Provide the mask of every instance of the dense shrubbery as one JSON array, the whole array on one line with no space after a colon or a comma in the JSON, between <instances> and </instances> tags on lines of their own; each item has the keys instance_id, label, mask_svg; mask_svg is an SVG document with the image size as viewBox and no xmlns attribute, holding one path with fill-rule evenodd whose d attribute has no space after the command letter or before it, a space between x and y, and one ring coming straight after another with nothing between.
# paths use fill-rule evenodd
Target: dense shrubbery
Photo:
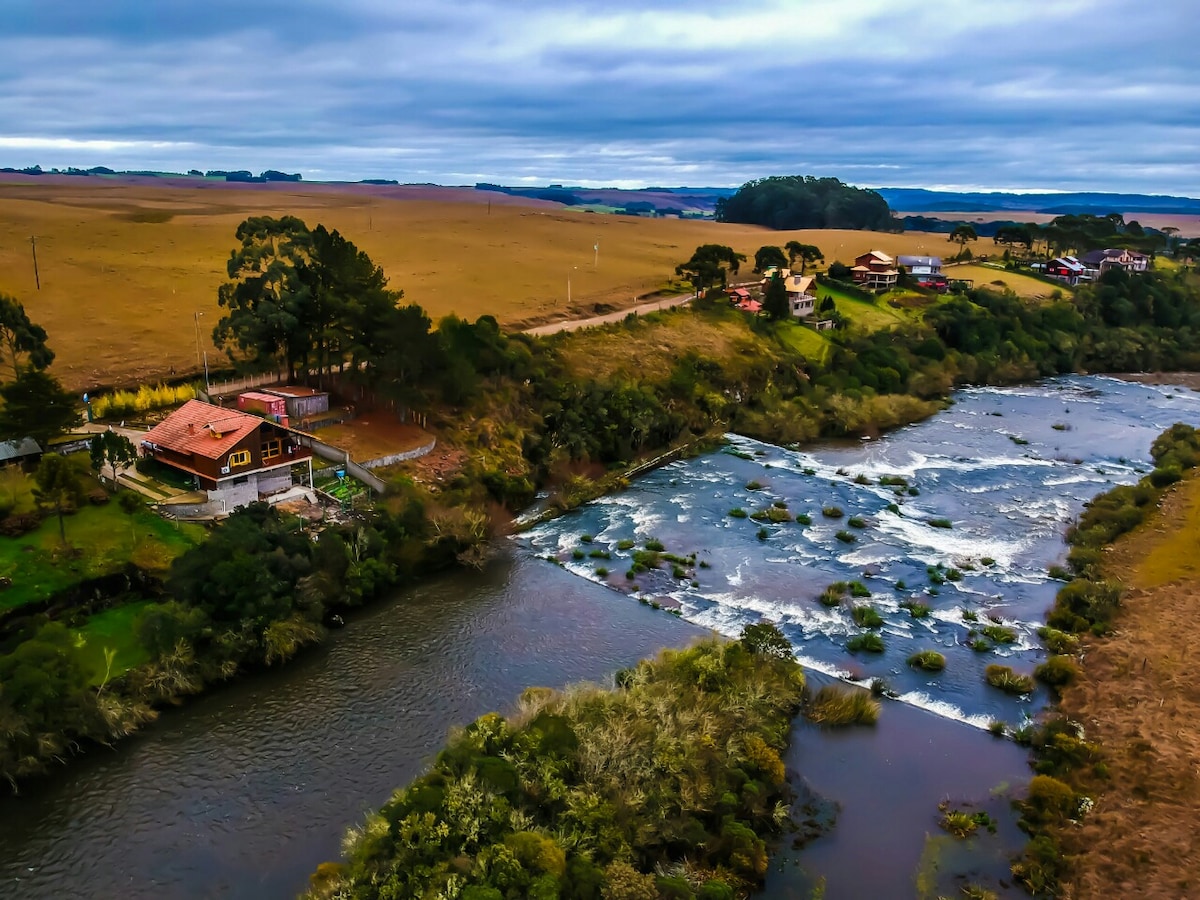
<instances>
[{"instance_id":1,"label":"dense shrubbery","mask_svg":"<svg viewBox=\"0 0 1200 900\"><path fill-rule=\"evenodd\" d=\"M730 643L710 641L684 651L669 651L618 674L616 690L584 687L561 693L537 688L526 691L513 718L487 714L452 738L428 773L400 792L350 835L345 867L324 867L314 880L313 896L348 898L454 896L477 898L732 897L761 882L767 868L767 843L785 825L787 790L781 752L803 692L803 676L781 634L772 639L760 625L749 639Z\"/></svg>"},{"instance_id":2,"label":"dense shrubbery","mask_svg":"<svg viewBox=\"0 0 1200 900\"><path fill-rule=\"evenodd\" d=\"M774 176L745 183L736 193L717 202L716 215L718 221L761 225L780 230L835 228L898 231L903 228L893 217L885 200L876 192L847 185L835 178L818 178L811 176Z\"/></svg>"}]
</instances>

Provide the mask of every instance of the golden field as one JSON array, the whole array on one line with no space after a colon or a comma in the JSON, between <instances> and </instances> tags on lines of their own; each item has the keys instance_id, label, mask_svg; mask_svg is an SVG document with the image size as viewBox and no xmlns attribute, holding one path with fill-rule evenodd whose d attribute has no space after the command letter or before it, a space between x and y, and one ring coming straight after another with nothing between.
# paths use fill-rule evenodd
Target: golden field
<instances>
[{"instance_id":1,"label":"golden field","mask_svg":"<svg viewBox=\"0 0 1200 900\"><path fill-rule=\"evenodd\" d=\"M1070 293L1065 285L1054 285L1028 275L982 265L968 264L950 266L944 269L945 274L951 278L971 279L976 287L991 287L1011 290L1023 299L1048 299L1056 289L1063 293Z\"/></svg>"},{"instance_id":2,"label":"golden field","mask_svg":"<svg viewBox=\"0 0 1200 900\"><path fill-rule=\"evenodd\" d=\"M39 178L0 182L0 290L20 298L33 320L46 328L57 357L53 372L72 390L138 382L199 369L195 313L200 313L200 340L212 363L219 358L210 337L220 311L215 299L238 224L249 215L293 215L340 230L383 267L391 283L437 318L453 312L470 319L489 313L509 327L593 314L597 305L625 306L661 288L699 243L726 243L751 258L759 245L797 240L821 246L829 262L877 248L889 253L948 253L944 236L910 233L897 235L847 231L773 232L755 227L695 221L599 215L467 189L346 186L313 184L229 185L195 178L131 183L99 178ZM35 291L29 237L35 234L42 287ZM594 267L593 244L600 244L599 265ZM566 304L569 277L572 305Z\"/></svg>"}]
</instances>

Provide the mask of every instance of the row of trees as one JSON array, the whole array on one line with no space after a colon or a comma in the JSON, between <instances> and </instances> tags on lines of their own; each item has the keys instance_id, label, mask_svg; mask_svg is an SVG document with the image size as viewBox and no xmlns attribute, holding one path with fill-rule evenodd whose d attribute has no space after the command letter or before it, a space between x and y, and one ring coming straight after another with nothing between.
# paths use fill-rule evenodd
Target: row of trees
<instances>
[{"instance_id":1,"label":"row of trees","mask_svg":"<svg viewBox=\"0 0 1200 900\"><path fill-rule=\"evenodd\" d=\"M47 334L43 328L31 322L23 306L15 297L0 292L0 345L4 352L5 378L0 387L0 440L7 441L31 437L44 447L49 440L67 430L78 420L79 414L75 400L47 370L55 356L47 343Z\"/></svg>"}]
</instances>

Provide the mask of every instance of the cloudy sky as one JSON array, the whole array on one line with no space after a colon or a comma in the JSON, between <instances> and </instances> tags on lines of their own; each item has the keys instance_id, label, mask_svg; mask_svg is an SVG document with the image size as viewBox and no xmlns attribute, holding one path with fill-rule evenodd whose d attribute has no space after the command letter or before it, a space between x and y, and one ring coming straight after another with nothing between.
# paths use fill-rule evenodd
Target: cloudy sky
<instances>
[{"instance_id":1,"label":"cloudy sky","mask_svg":"<svg viewBox=\"0 0 1200 900\"><path fill-rule=\"evenodd\" d=\"M1119 190L1200 196L1200 18L1192 0L492 0L203 0L0 0L0 166L284 169L314 180L381 177L452 184L733 185L768 174L819 173L870 186Z\"/></svg>"}]
</instances>

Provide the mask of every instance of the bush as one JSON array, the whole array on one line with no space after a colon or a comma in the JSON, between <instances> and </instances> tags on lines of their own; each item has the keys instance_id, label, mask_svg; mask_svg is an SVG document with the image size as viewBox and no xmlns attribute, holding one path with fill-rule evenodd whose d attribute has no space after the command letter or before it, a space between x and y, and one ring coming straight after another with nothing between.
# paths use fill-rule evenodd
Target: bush
<instances>
[{"instance_id":1,"label":"bush","mask_svg":"<svg viewBox=\"0 0 1200 900\"><path fill-rule=\"evenodd\" d=\"M934 518L928 520L927 523L930 527L945 529L953 529L953 524L951 520L946 518Z\"/></svg>"},{"instance_id":2,"label":"bush","mask_svg":"<svg viewBox=\"0 0 1200 900\"><path fill-rule=\"evenodd\" d=\"M801 513L796 515L795 520L798 523L806 526L812 524L812 519L810 515L806 513Z\"/></svg>"},{"instance_id":3,"label":"bush","mask_svg":"<svg viewBox=\"0 0 1200 900\"><path fill-rule=\"evenodd\" d=\"M618 541L617 545L617 549L621 551L628 551L635 547L635 541L628 539L623 539Z\"/></svg>"},{"instance_id":4,"label":"bush","mask_svg":"<svg viewBox=\"0 0 1200 900\"><path fill-rule=\"evenodd\" d=\"M856 635L850 638L847 642L846 647L849 651L854 652L862 651L876 653L883 653L885 649L884 641L881 636L873 632Z\"/></svg>"},{"instance_id":5,"label":"bush","mask_svg":"<svg viewBox=\"0 0 1200 900\"><path fill-rule=\"evenodd\" d=\"M915 601L905 601L900 604L901 608L907 609L911 617L915 619L922 619L931 616L931 607L923 603Z\"/></svg>"},{"instance_id":6,"label":"bush","mask_svg":"<svg viewBox=\"0 0 1200 900\"><path fill-rule=\"evenodd\" d=\"M857 598L862 598L871 596L871 592L861 581L851 581L848 586L851 596Z\"/></svg>"},{"instance_id":7,"label":"bush","mask_svg":"<svg viewBox=\"0 0 1200 900\"><path fill-rule=\"evenodd\" d=\"M856 724L873 725L877 722L881 707L878 701L873 699L869 693L859 688L852 688L829 685L821 688L809 701L804 712L810 720L819 724L831 726L843 726Z\"/></svg>"},{"instance_id":8,"label":"bush","mask_svg":"<svg viewBox=\"0 0 1200 900\"><path fill-rule=\"evenodd\" d=\"M1011 694L1026 694L1032 692L1035 686L1034 679L1030 676L1017 673L1010 667L994 664L988 666L985 671L985 680L990 685Z\"/></svg>"},{"instance_id":9,"label":"bush","mask_svg":"<svg viewBox=\"0 0 1200 900\"><path fill-rule=\"evenodd\" d=\"M97 505L104 505L109 501L110 497L107 491L100 486L89 491L86 496L90 504Z\"/></svg>"},{"instance_id":10,"label":"bush","mask_svg":"<svg viewBox=\"0 0 1200 900\"><path fill-rule=\"evenodd\" d=\"M583 543L592 543L594 539L594 536L590 534L582 534L579 540Z\"/></svg>"},{"instance_id":11,"label":"bush","mask_svg":"<svg viewBox=\"0 0 1200 900\"><path fill-rule=\"evenodd\" d=\"M661 541L651 538L645 542L645 550L653 552L662 552L666 549Z\"/></svg>"},{"instance_id":12,"label":"bush","mask_svg":"<svg viewBox=\"0 0 1200 900\"><path fill-rule=\"evenodd\" d=\"M850 544L857 541L857 536L847 530L840 530L834 535L839 542Z\"/></svg>"},{"instance_id":13,"label":"bush","mask_svg":"<svg viewBox=\"0 0 1200 900\"><path fill-rule=\"evenodd\" d=\"M884 620L876 610L871 606L866 604L852 606L851 611L853 620L858 626L872 629L884 626Z\"/></svg>"},{"instance_id":14,"label":"bush","mask_svg":"<svg viewBox=\"0 0 1200 900\"><path fill-rule=\"evenodd\" d=\"M763 489L763 484L756 480L752 480L746 484L744 489L751 491L757 491Z\"/></svg>"},{"instance_id":15,"label":"bush","mask_svg":"<svg viewBox=\"0 0 1200 900\"><path fill-rule=\"evenodd\" d=\"M1069 656L1057 655L1051 657L1034 669L1034 678L1051 687L1058 688L1065 686L1073 682L1079 674L1079 668Z\"/></svg>"},{"instance_id":16,"label":"bush","mask_svg":"<svg viewBox=\"0 0 1200 900\"><path fill-rule=\"evenodd\" d=\"M935 650L922 650L909 656L907 662L908 666L931 672L939 672L945 669L945 656Z\"/></svg>"},{"instance_id":17,"label":"bush","mask_svg":"<svg viewBox=\"0 0 1200 900\"><path fill-rule=\"evenodd\" d=\"M747 518L748 514L743 508L737 507L730 510L728 514L731 517L738 519L743 519Z\"/></svg>"},{"instance_id":18,"label":"bush","mask_svg":"<svg viewBox=\"0 0 1200 900\"><path fill-rule=\"evenodd\" d=\"M840 507L834 506L827 506L822 508L822 515L827 518L835 519L839 519L843 517L844 513Z\"/></svg>"},{"instance_id":19,"label":"bush","mask_svg":"<svg viewBox=\"0 0 1200 900\"><path fill-rule=\"evenodd\" d=\"M1044 626L1038 630L1038 634L1047 648L1052 654L1064 654L1073 652L1078 648L1079 639L1073 635L1048 626Z\"/></svg>"},{"instance_id":20,"label":"bush","mask_svg":"<svg viewBox=\"0 0 1200 900\"><path fill-rule=\"evenodd\" d=\"M1009 627L997 624L991 624L980 629L981 633L990 640L997 644L1007 644L1014 643L1017 638L1017 632L1013 629Z\"/></svg>"},{"instance_id":21,"label":"bush","mask_svg":"<svg viewBox=\"0 0 1200 900\"><path fill-rule=\"evenodd\" d=\"M850 527L857 528L865 528L867 523L865 519L859 516L854 516L848 519L847 523Z\"/></svg>"}]
</instances>

